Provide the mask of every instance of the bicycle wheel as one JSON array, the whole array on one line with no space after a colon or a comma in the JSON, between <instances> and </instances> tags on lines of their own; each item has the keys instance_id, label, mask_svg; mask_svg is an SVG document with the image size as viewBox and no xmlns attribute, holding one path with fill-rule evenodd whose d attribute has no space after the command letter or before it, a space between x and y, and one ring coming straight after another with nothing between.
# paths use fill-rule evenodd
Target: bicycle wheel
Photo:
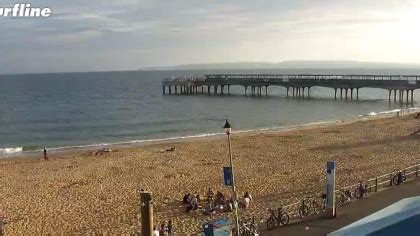
<instances>
[{"instance_id":1,"label":"bicycle wheel","mask_svg":"<svg viewBox=\"0 0 420 236\"><path fill-rule=\"evenodd\" d=\"M366 186L365 193L365 195L371 194L372 190L372 187L370 186Z\"/></svg>"},{"instance_id":2,"label":"bicycle wheel","mask_svg":"<svg viewBox=\"0 0 420 236\"><path fill-rule=\"evenodd\" d=\"M243 236L241 235L247 235L247 233L248 231L244 228L241 227L239 231L239 235Z\"/></svg>"},{"instance_id":3,"label":"bicycle wheel","mask_svg":"<svg viewBox=\"0 0 420 236\"><path fill-rule=\"evenodd\" d=\"M345 205L346 201L346 199L344 195L345 194L340 194L337 198L337 205L341 206Z\"/></svg>"},{"instance_id":4,"label":"bicycle wheel","mask_svg":"<svg viewBox=\"0 0 420 236\"><path fill-rule=\"evenodd\" d=\"M395 185L399 185L400 184L398 180L398 174L397 174L393 177L392 181L393 179L393 184Z\"/></svg>"},{"instance_id":5,"label":"bicycle wheel","mask_svg":"<svg viewBox=\"0 0 420 236\"><path fill-rule=\"evenodd\" d=\"M354 192L354 196L358 199L360 199L364 196L363 195L360 191L359 187L357 187Z\"/></svg>"},{"instance_id":6,"label":"bicycle wheel","mask_svg":"<svg viewBox=\"0 0 420 236\"><path fill-rule=\"evenodd\" d=\"M318 214L319 214L320 210L320 206L317 201L313 200L312 203L312 211L315 215Z\"/></svg>"},{"instance_id":7,"label":"bicycle wheel","mask_svg":"<svg viewBox=\"0 0 420 236\"><path fill-rule=\"evenodd\" d=\"M283 225L287 225L289 222L289 215L285 212L281 214L280 219L280 223Z\"/></svg>"},{"instance_id":8,"label":"bicycle wheel","mask_svg":"<svg viewBox=\"0 0 420 236\"><path fill-rule=\"evenodd\" d=\"M303 206L300 206L299 210L299 214L300 218L304 218L304 217L308 216L309 212L309 207L305 205L301 205Z\"/></svg>"},{"instance_id":9,"label":"bicycle wheel","mask_svg":"<svg viewBox=\"0 0 420 236\"><path fill-rule=\"evenodd\" d=\"M274 218L275 217L270 216L267 220L267 229L270 230L274 229L276 222Z\"/></svg>"}]
</instances>

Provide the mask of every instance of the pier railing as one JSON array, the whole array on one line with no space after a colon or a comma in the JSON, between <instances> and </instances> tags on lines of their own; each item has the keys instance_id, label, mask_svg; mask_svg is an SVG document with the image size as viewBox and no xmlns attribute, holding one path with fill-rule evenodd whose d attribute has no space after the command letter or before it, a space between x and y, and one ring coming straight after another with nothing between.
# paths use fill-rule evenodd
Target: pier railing
<instances>
[{"instance_id":1,"label":"pier railing","mask_svg":"<svg viewBox=\"0 0 420 236\"><path fill-rule=\"evenodd\" d=\"M280 75L272 74L212 74L204 76L209 80L218 79L249 79L253 80L258 79L294 79L327 80L336 80L340 79L355 80L411 80L416 81L420 80L420 75L378 75L360 74L348 75L344 74L340 75L332 74L278 74Z\"/></svg>"}]
</instances>

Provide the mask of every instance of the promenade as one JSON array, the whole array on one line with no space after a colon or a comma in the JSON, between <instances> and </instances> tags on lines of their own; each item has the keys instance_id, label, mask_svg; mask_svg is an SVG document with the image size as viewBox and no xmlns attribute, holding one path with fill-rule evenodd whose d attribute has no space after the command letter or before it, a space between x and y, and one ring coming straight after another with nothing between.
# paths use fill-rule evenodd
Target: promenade
<instances>
[{"instance_id":1,"label":"promenade","mask_svg":"<svg viewBox=\"0 0 420 236\"><path fill-rule=\"evenodd\" d=\"M404 198L406 198L420 195L420 182L419 178L401 185L386 189L370 196L370 197L357 201L337 209L338 218L331 220L317 216L299 223L293 224L274 230L263 233L262 236L276 236L280 235L282 236L293 235L318 236L327 234L343 227L371 214L384 208Z\"/></svg>"}]
</instances>

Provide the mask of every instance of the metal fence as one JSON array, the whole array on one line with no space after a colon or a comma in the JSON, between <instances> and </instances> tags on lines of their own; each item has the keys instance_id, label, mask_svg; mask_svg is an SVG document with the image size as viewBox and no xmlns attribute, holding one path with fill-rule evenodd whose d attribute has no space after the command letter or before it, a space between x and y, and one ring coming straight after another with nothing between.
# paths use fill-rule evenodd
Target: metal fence
<instances>
[{"instance_id":1,"label":"metal fence","mask_svg":"<svg viewBox=\"0 0 420 236\"><path fill-rule=\"evenodd\" d=\"M420 169L420 164L416 163L416 164L406 167L400 170L397 170L366 180L360 182L367 186L367 191L370 193L374 193L393 186L400 183L396 183L395 179L399 172L400 171L405 174L406 179L403 182L413 180L419 176ZM297 222L302 220L299 216L298 212L303 202L299 201L282 207L289 215L291 222ZM336 190L336 194L340 194L349 189L352 193L359 187L360 183L356 183ZM316 199L320 199L321 193L313 195L308 198ZM265 225L260 224L260 229L264 229ZM336 204L336 207L340 207L340 205ZM353 198L353 200L357 200L357 198ZM318 213L322 213L322 210L318 212ZM321 202L322 205L322 199Z\"/></svg>"}]
</instances>

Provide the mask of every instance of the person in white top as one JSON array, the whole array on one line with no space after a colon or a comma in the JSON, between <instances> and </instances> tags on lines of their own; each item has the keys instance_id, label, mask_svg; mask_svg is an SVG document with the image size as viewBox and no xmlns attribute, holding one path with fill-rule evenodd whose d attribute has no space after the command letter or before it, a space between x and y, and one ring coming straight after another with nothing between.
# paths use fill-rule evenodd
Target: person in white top
<instances>
[{"instance_id":1,"label":"person in white top","mask_svg":"<svg viewBox=\"0 0 420 236\"><path fill-rule=\"evenodd\" d=\"M248 192L246 192L244 196L245 208L249 208L249 207L252 202L252 197L250 193Z\"/></svg>"},{"instance_id":2,"label":"person in white top","mask_svg":"<svg viewBox=\"0 0 420 236\"><path fill-rule=\"evenodd\" d=\"M156 229L156 226L154 226L153 232L153 236L159 236L160 235L159 230Z\"/></svg>"}]
</instances>

